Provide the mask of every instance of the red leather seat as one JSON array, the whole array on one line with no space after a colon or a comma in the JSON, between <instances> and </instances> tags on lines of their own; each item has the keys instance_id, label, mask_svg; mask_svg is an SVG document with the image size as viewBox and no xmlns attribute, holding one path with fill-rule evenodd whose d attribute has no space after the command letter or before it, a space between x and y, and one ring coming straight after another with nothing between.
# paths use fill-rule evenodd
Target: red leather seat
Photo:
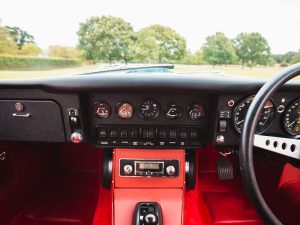
<instances>
[{"instance_id":1,"label":"red leather seat","mask_svg":"<svg viewBox=\"0 0 300 225\"><path fill-rule=\"evenodd\" d=\"M274 210L276 214L284 225L299 225L300 223L300 180L295 180L293 181L289 181L282 185L281 186L278 192L275 202L274 206L275 208Z\"/></svg>"}]
</instances>

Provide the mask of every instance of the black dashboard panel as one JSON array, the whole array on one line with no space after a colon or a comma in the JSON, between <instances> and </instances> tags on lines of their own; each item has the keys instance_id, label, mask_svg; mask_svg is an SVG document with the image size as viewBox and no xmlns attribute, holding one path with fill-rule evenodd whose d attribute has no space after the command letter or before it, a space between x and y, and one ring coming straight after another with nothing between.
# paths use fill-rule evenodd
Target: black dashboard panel
<instances>
[{"instance_id":1,"label":"black dashboard panel","mask_svg":"<svg viewBox=\"0 0 300 225\"><path fill-rule=\"evenodd\" d=\"M244 99L255 94L267 80L225 76L190 74L110 74L76 75L36 79L12 80L0 80L0 100L35 101L39 102L47 101L54 102L59 108L60 116L55 109L54 117L43 112L41 117L35 121L34 128L36 132L50 121L56 131L58 136L49 140L36 135L29 137L14 137L13 140L72 142L71 136L76 132L82 134L83 141L98 146L147 147L198 147L205 144L211 144L222 147L227 146L238 146L240 134L234 128L232 115L235 107ZM285 129L283 119L287 109L295 99L300 98L300 81L290 81L282 87L278 93L271 99L275 106L275 115L270 124L264 132L265 135L272 134L290 137L293 135ZM155 99L160 107L158 116L154 113L154 119L142 119L138 110L141 100L147 98ZM106 119L101 119L95 116L93 109L95 102L106 101L111 106L111 115ZM191 120L186 112L190 103L199 103L205 109L205 116L198 120ZM162 114L167 104L172 107L174 102L184 109L178 112L181 116L175 120ZM116 115L116 108L120 102L130 103L133 108L133 115L124 113L123 117L130 117L130 119L123 119ZM14 128L5 122L6 117L2 115L0 123L6 125L13 133ZM0 140L8 139L4 133L0 136ZM229 99L234 101L233 106L228 106ZM284 108L281 113L277 111L280 106ZM293 115L290 120L299 119ZM122 131L127 129L127 134ZM161 141L166 143L161 145Z\"/></svg>"},{"instance_id":2,"label":"black dashboard panel","mask_svg":"<svg viewBox=\"0 0 300 225\"><path fill-rule=\"evenodd\" d=\"M104 93L102 94L91 94L88 98L89 118L91 118L90 125L90 134L92 134L92 142L99 146L123 146L140 147L144 146L161 147L197 147L206 143L209 130L209 122L211 118L211 106L215 103L215 99L211 96L201 95L162 93ZM140 112L141 104L146 99L150 99L157 104L159 114L151 120L143 117ZM117 114L117 107L121 102L126 102L131 104L133 108L133 116L129 119L122 119ZM95 114L94 106L100 102L106 102L110 107L110 114L108 118L98 118ZM167 114L166 107L170 107L170 103L176 103L177 106L182 108L182 115L176 119L170 119ZM205 112L198 120L191 119L189 114L190 110L189 106L194 104L201 105Z\"/></svg>"},{"instance_id":3,"label":"black dashboard panel","mask_svg":"<svg viewBox=\"0 0 300 225\"><path fill-rule=\"evenodd\" d=\"M66 139L64 133L65 133L63 124L61 111L59 105L52 101L24 100L0 100L0 119L1 123L0 130L0 136L2 140L34 141L57 142L62 142Z\"/></svg>"}]
</instances>

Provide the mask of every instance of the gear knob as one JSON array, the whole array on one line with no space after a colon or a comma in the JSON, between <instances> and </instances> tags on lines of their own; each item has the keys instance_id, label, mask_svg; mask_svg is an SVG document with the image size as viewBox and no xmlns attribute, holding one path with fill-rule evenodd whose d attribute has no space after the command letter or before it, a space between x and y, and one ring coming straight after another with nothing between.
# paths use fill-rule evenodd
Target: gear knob
<instances>
[{"instance_id":1,"label":"gear knob","mask_svg":"<svg viewBox=\"0 0 300 225\"><path fill-rule=\"evenodd\" d=\"M158 225L158 217L155 213L151 212L146 214L145 215L143 219L144 225Z\"/></svg>"},{"instance_id":2,"label":"gear knob","mask_svg":"<svg viewBox=\"0 0 300 225\"><path fill-rule=\"evenodd\" d=\"M133 219L133 225L163 225L162 220L162 214L160 205L156 202L138 202L135 208Z\"/></svg>"}]
</instances>

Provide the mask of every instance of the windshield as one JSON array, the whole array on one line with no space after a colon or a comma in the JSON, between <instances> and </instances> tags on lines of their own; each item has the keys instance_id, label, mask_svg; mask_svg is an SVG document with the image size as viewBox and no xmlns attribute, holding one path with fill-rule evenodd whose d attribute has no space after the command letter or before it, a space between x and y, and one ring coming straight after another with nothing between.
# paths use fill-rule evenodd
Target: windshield
<instances>
[{"instance_id":1,"label":"windshield","mask_svg":"<svg viewBox=\"0 0 300 225\"><path fill-rule=\"evenodd\" d=\"M41 77L58 76L70 74L94 74L95 71L127 69L127 73L134 73L138 72L166 74L171 72L176 73L190 73L199 76L203 74L218 74L257 78L268 78L275 74L283 68L300 61L300 16L299 12L300 0L249 0L245 1L235 0L191 0L181 1L167 0L163 1L117 0L102 1L96 0L75 1L57 0L29 0L25 1L7 0L1 3L0 12L0 79L19 79ZM140 67L161 65L174 65L174 70L162 67L137 69Z\"/></svg>"}]
</instances>

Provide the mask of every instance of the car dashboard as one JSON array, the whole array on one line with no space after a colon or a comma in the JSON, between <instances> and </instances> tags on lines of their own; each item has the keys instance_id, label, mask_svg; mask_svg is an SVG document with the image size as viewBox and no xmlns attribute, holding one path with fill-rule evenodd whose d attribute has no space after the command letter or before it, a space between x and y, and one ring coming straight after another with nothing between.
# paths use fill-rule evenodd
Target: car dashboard
<instances>
[{"instance_id":1,"label":"car dashboard","mask_svg":"<svg viewBox=\"0 0 300 225\"><path fill-rule=\"evenodd\" d=\"M85 76L76 75L63 77L26 80L5 80L0 83L0 103L1 107L0 118L1 122L0 135L0 140L47 142L85 142L98 147L110 148L114 147L137 148L196 148L209 144L222 147L227 146L238 146L246 112L256 93L265 81L253 79L203 75L174 74L170 75L162 74L142 74L118 75L98 74ZM277 135L285 137L297 137L300 133L299 102L300 94L298 90L299 82L294 81L287 84L269 100L264 109L257 126L257 133Z\"/></svg>"}]
</instances>

